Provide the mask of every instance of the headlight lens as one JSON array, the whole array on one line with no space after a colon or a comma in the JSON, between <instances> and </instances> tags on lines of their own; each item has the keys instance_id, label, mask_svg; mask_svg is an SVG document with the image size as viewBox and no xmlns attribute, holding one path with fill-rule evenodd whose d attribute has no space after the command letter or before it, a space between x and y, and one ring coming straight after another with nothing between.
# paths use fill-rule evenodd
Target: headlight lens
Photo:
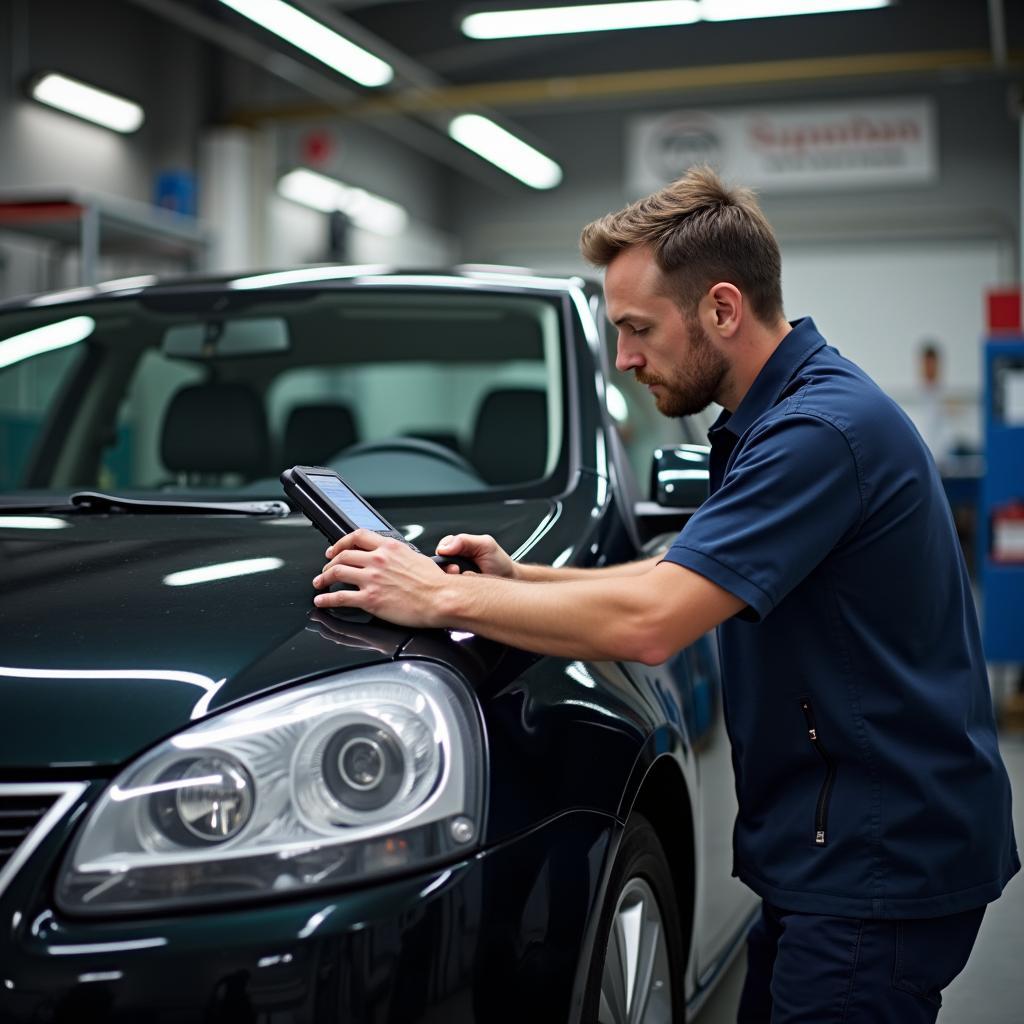
<instances>
[{"instance_id":1,"label":"headlight lens","mask_svg":"<svg viewBox=\"0 0 1024 1024\"><path fill-rule=\"evenodd\" d=\"M464 854L481 830L484 754L479 725L468 687L447 669L427 663L403 662L351 672L218 714L163 743L117 777L90 813L63 867L57 900L68 911L104 913L267 895L283 891L353 883Z\"/></svg>"},{"instance_id":2,"label":"headlight lens","mask_svg":"<svg viewBox=\"0 0 1024 1024\"><path fill-rule=\"evenodd\" d=\"M221 756L208 756L177 761L162 775L157 785L167 787L154 795L149 807L154 825L164 837L183 846L206 846L226 841L239 833L251 817L254 802L252 778L237 759Z\"/></svg>"}]
</instances>

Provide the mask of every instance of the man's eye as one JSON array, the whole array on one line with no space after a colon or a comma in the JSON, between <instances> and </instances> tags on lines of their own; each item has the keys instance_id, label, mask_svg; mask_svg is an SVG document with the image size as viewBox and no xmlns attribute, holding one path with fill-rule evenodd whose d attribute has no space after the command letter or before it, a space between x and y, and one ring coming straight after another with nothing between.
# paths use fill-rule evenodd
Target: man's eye
<instances>
[{"instance_id":1,"label":"man's eye","mask_svg":"<svg viewBox=\"0 0 1024 1024\"><path fill-rule=\"evenodd\" d=\"M649 329L648 327L632 327L632 334L635 336L640 336L647 333Z\"/></svg>"}]
</instances>

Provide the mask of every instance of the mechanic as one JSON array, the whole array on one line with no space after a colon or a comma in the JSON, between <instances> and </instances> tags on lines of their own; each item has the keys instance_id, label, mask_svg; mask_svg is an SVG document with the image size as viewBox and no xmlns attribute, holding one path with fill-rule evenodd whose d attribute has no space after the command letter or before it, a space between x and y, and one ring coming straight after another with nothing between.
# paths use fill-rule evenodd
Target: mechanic
<instances>
[{"instance_id":1,"label":"mechanic","mask_svg":"<svg viewBox=\"0 0 1024 1024\"><path fill-rule=\"evenodd\" d=\"M524 649L565 658L660 663L717 625L739 808L734 834L734 873L763 899L762 912L751 933L739 1021L906 1023L935 1021L943 990L967 962L985 910L1020 867L1012 829L1009 781L1001 758L970 584L935 464L909 420L863 371L829 347L809 317L788 324L782 314L780 251L771 228L749 190L728 188L706 167L584 228L581 249L591 263L604 268L607 311L618 330L616 367L649 387L660 413L679 418L718 402L724 409L711 430L710 494L663 556L618 567L579 569L516 564L490 537L464 534L443 539L437 552L475 559L482 574L446 575L406 546L359 530L333 545L315 588L346 581L360 589L317 595L317 605L359 607L400 625L464 629Z\"/></svg>"}]
</instances>

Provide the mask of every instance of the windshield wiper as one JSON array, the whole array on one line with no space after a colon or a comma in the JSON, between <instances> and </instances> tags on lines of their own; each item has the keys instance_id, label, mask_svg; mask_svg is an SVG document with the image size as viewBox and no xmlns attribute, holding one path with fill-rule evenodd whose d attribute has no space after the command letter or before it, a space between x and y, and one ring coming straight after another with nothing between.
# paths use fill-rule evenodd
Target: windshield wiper
<instances>
[{"instance_id":1,"label":"windshield wiper","mask_svg":"<svg viewBox=\"0 0 1024 1024\"><path fill-rule=\"evenodd\" d=\"M79 491L70 495L70 502L76 511L101 513L108 512L123 512L145 514L222 514L284 516L290 514L291 508L286 502L277 500L225 502L210 502L150 499L135 499L89 491Z\"/></svg>"}]
</instances>

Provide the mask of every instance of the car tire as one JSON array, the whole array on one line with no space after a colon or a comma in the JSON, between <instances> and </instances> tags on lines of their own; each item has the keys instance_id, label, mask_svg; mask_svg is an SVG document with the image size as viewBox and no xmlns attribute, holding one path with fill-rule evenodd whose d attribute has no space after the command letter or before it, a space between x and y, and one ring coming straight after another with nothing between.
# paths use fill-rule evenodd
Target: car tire
<instances>
[{"instance_id":1,"label":"car tire","mask_svg":"<svg viewBox=\"0 0 1024 1024\"><path fill-rule=\"evenodd\" d=\"M637 812L628 819L611 873L590 965L582 1019L585 1024L685 1024L684 946L675 889L664 850L651 823Z\"/></svg>"}]
</instances>

